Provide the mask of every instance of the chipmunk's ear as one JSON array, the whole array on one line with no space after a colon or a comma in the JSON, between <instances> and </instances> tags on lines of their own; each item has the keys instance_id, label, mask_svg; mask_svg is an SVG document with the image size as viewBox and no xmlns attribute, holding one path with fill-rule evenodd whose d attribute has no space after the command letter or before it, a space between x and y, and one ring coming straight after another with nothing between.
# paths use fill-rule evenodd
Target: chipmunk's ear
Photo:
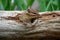
<instances>
[{"instance_id":1,"label":"chipmunk's ear","mask_svg":"<svg viewBox=\"0 0 60 40\"><path fill-rule=\"evenodd\" d=\"M27 11L29 12L27 13L37 13L40 12L36 9L32 9L34 8L29 7Z\"/></svg>"},{"instance_id":2,"label":"chipmunk's ear","mask_svg":"<svg viewBox=\"0 0 60 40\"><path fill-rule=\"evenodd\" d=\"M29 12L27 13L31 13L32 9L31 7L28 7L27 11Z\"/></svg>"}]
</instances>

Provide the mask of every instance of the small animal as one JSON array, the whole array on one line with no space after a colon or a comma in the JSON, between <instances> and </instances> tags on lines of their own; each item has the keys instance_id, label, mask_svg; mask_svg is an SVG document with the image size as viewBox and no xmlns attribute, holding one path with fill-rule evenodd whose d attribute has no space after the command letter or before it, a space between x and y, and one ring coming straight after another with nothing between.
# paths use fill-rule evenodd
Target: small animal
<instances>
[{"instance_id":1,"label":"small animal","mask_svg":"<svg viewBox=\"0 0 60 40\"><path fill-rule=\"evenodd\" d=\"M16 17L10 17L10 16L6 19L11 20L19 20L23 22L29 22L33 23L34 20L40 17L40 15L37 10L30 8L27 10L27 14L26 12L21 14L20 13L15 16Z\"/></svg>"},{"instance_id":2,"label":"small animal","mask_svg":"<svg viewBox=\"0 0 60 40\"><path fill-rule=\"evenodd\" d=\"M30 8L27 10L27 13L26 12L21 14L18 14L15 17L9 17L7 18L8 20L16 20L17 21L18 20L18 22L22 22L24 25L28 25L29 26L30 25L31 26L31 25L35 25L35 22L34 21L35 21L35 19L38 19L40 17L40 15L37 10ZM30 25L30 24L32 24Z\"/></svg>"}]
</instances>

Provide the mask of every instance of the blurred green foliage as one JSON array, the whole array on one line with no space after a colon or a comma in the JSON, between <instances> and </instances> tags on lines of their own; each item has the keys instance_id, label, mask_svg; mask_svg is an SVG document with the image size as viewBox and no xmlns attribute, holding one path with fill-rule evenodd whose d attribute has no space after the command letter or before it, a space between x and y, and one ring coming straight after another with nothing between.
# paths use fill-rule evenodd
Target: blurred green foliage
<instances>
[{"instance_id":1,"label":"blurred green foliage","mask_svg":"<svg viewBox=\"0 0 60 40\"><path fill-rule=\"evenodd\" d=\"M35 0L30 0L26 0L26 2L23 0L13 0L13 3L12 0L0 0L0 10L26 10L27 8L32 6ZM41 12L46 11L51 11L60 10L60 2L59 4L60 0L36 0L38 2L39 6L39 11L43 11Z\"/></svg>"},{"instance_id":2,"label":"blurred green foliage","mask_svg":"<svg viewBox=\"0 0 60 40\"><path fill-rule=\"evenodd\" d=\"M51 11L60 10L60 2L59 4L60 0L38 0L38 2L40 7L39 11Z\"/></svg>"},{"instance_id":3,"label":"blurred green foliage","mask_svg":"<svg viewBox=\"0 0 60 40\"><path fill-rule=\"evenodd\" d=\"M12 0L0 0L0 10L25 10L30 6L31 7L34 1L35 0L26 0L26 4L24 0L13 0L13 3Z\"/></svg>"}]
</instances>

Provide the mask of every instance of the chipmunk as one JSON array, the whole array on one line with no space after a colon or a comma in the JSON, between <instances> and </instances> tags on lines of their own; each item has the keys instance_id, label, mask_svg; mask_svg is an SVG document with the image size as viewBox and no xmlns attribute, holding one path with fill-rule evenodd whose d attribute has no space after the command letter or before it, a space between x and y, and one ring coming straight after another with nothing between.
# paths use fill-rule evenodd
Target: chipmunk
<instances>
[{"instance_id":1,"label":"chipmunk","mask_svg":"<svg viewBox=\"0 0 60 40\"><path fill-rule=\"evenodd\" d=\"M11 20L19 20L19 22L23 22L24 24L28 24L33 23L35 19L39 18L40 16L40 15L37 10L36 10L29 8L27 11L27 13L18 14L14 17L9 17L6 19ZM36 23L34 23L34 24L35 24Z\"/></svg>"},{"instance_id":2,"label":"chipmunk","mask_svg":"<svg viewBox=\"0 0 60 40\"><path fill-rule=\"evenodd\" d=\"M26 11L29 11L27 13L20 15L19 16L19 20L23 21L24 24L28 27L28 26L32 27L33 26L34 27L37 22L38 21L34 21L40 17L40 13L39 15L38 10L32 9L30 8Z\"/></svg>"},{"instance_id":3,"label":"chipmunk","mask_svg":"<svg viewBox=\"0 0 60 40\"><path fill-rule=\"evenodd\" d=\"M26 21L27 22L31 21L32 24L33 22L36 18L40 17L40 13L39 15L37 10L34 10L30 8L31 9L26 10L28 11L28 13L20 15L19 19L22 20Z\"/></svg>"}]
</instances>

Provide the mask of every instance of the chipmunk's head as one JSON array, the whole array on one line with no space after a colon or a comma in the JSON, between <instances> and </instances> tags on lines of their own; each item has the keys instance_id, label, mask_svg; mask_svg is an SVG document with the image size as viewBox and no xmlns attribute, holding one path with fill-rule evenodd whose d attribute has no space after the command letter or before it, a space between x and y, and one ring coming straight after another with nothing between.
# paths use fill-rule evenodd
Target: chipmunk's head
<instances>
[{"instance_id":1,"label":"chipmunk's head","mask_svg":"<svg viewBox=\"0 0 60 40\"><path fill-rule=\"evenodd\" d=\"M29 12L27 14L32 17L36 17L40 16L39 11L35 9L30 8L29 7L27 11Z\"/></svg>"},{"instance_id":2,"label":"chipmunk's head","mask_svg":"<svg viewBox=\"0 0 60 40\"><path fill-rule=\"evenodd\" d=\"M40 17L40 15L38 11L38 10L30 8L28 8L27 12L28 10L27 16L28 14L31 19L31 23L32 22L36 19Z\"/></svg>"},{"instance_id":3,"label":"chipmunk's head","mask_svg":"<svg viewBox=\"0 0 60 40\"><path fill-rule=\"evenodd\" d=\"M32 13L37 14L39 11L36 9L32 9L30 6L27 11L29 12L27 13Z\"/></svg>"}]
</instances>

